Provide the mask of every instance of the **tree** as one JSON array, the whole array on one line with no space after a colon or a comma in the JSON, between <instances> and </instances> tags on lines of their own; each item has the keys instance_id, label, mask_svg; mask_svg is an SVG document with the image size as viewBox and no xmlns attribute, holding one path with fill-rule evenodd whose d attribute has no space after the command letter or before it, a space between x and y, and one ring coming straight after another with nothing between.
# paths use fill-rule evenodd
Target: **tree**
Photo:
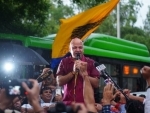
<instances>
[{"instance_id":1,"label":"tree","mask_svg":"<svg viewBox=\"0 0 150 113\"><path fill-rule=\"evenodd\" d=\"M121 29L121 33L122 37L127 37L125 36L129 34L132 35L136 35L144 37L146 37L145 32L141 29L137 27L130 27L126 26Z\"/></svg>"},{"instance_id":2,"label":"tree","mask_svg":"<svg viewBox=\"0 0 150 113\"><path fill-rule=\"evenodd\" d=\"M70 0L72 6L76 12L82 12L88 9L97 5L105 2L109 0Z\"/></svg>"},{"instance_id":3,"label":"tree","mask_svg":"<svg viewBox=\"0 0 150 113\"><path fill-rule=\"evenodd\" d=\"M150 51L150 45L149 47L150 39L150 38L147 38L143 36L140 36L136 34L128 34L123 38L127 40L128 40L139 43L146 45L149 51Z\"/></svg>"},{"instance_id":4,"label":"tree","mask_svg":"<svg viewBox=\"0 0 150 113\"><path fill-rule=\"evenodd\" d=\"M106 34L109 35L116 36L116 13L115 15L113 11L100 25L99 28L94 32Z\"/></svg>"},{"instance_id":5,"label":"tree","mask_svg":"<svg viewBox=\"0 0 150 113\"><path fill-rule=\"evenodd\" d=\"M121 7L120 13L121 27L125 26L132 27L133 27L137 20L137 15L139 10L142 6L143 4L136 0L128 0L128 2L125 1L124 3L124 1L120 2L121 4L120 8Z\"/></svg>"},{"instance_id":6,"label":"tree","mask_svg":"<svg viewBox=\"0 0 150 113\"><path fill-rule=\"evenodd\" d=\"M52 0L7 0L7 2L3 0L1 0L0 3L0 23L1 29L0 27L0 32L9 33L13 33L26 35L39 36L44 36L51 33L57 32L58 28L58 21L60 18L64 18L67 16L71 15L73 12L69 6L65 6L62 4L60 8L61 0L56 0L58 1ZM56 15L60 15L61 16L54 16ZM69 11L69 13L65 13L68 11ZM54 14L54 12L56 13L58 14ZM61 13L60 11L61 8ZM58 13L59 10L59 14Z\"/></svg>"},{"instance_id":7,"label":"tree","mask_svg":"<svg viewBox=\"0 0 150 113\"><path fill-rule=\"evenodd\" d=\"M146 16L146 20L144 22L144 30L147 36L150 38L150 6L148 6L148 12Z\"/></svg>"}]
</instances>

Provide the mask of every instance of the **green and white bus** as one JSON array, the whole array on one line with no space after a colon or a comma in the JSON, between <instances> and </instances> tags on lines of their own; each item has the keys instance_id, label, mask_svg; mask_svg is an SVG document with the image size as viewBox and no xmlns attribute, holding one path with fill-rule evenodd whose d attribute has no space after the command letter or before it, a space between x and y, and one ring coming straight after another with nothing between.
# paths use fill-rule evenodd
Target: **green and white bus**
<instances>
[{"instance_id":1,"label":"green and white bus","mask_svg":"<svg viewBox=\"0 0 150 113\"><path fill-rule=\"evenodd\" d=\"M101 34L93 33L85 40L84 41L84 54L89 57L98 62L101 64L105 64L106 65L108 74L111 75L118 85L122 88L128 88L135 92L136 91L144 91L146 86L146 84L145 80L141 77L140 72L141 66L142 68L145 64L146 65L150 66L150 57L149 52L146 46L145 45L122 39L119 39L115 37L107 35ZM19 44L30 48L34 50L40 54L42 56L49 62L50 62L51 58L52 45L55 38L56 34L53 34L46 37L38 38L40 37L25 36L9 34L2 34L1 32L0 37L0 41L9 42ZM104 81L102 77L100 80L100 88L103 88L104 84Z\"/></svg>"}]
</instances>

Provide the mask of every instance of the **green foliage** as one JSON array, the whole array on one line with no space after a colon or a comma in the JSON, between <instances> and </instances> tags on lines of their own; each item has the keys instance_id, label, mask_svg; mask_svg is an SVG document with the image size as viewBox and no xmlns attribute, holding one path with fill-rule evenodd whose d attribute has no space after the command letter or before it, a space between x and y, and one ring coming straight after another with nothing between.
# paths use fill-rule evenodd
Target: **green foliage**
<instances>
[{"instance_id":1,"label":"green foliage","mask_svg":"<svg viewBox=\"0 0 150 113\"><path fill-rule=\"evenodd\" d=\"M122 37L126 37L127 34L138 35L139 36L146 37L145 32L141 29L137 27L131 27L125 26L127 27L122 27L121 29L121 33Z\"/></svg>"},{"instance_id":2,"label":"green foliage","mask_svg":"<svg viewBox=\"0 0 150 113\"><path fill-rule=\"evenodd\" d=\"M50 0L36 0L32 1L28 0L7 0L7 2L3 0L1 0L0 3L0 14L1 16L0 21L0 25L3 26L1 30L1 31L6 30L8 32L13 32L21 34L19 33L22 32L28 32L32 33L33 32L29 30L33 27L28 28L30 29L26 31L24 31L29 24L34 24L34 27L40 27L46 20L47 17L48 19L48 12L51 6L51 4L47 2ZM28 25L26 25L23 24L27 24ZM24 26L23 26L21 25L25 25ZM38 28L34 28L36 29Z\"/></svg>"},{"instance_id":3,"label":"green foliage","mask_svg":"<svg viewBox=\"0 0 150 113\"><path fill-rule=\"evenodd\" d=\"M7 0L7 2L3 0L1 0L0 3L0 23L1 29L0 27L0 32L9 33L21 34L26 35L40 36L44 36L58 31L59 21L60 18L64 18L73 14L73 10L69 7L62 4L61 0L54 1L46 0ZM68 13L65 12L69 11L68 12Z\"/></svg>"},{"instance_id":4,"label":"green foliage","mask_svg":"<svg viewBox=\"0 0 150 113\"><path fill-rule=\"evenodd\" d=\"M146 45L149 51L150 51L150 45L149 47L150 39L150 38L147 38L143 36L140 36L136 34L127 34L124 38L124 39L129 40L131 41L140 43Z\"/></svg>"},{"instance_id":5,"label":"green foliage","mask_svg":"<svg viewBox=\"0 0 150 113\"><path fill-rule=\"evenodd\" d=\"M67 18L74 15L74 11L77 12L83 11L104 2L109 1L107 0L70 0L71 4L71 6L65 6L62 1L63 0L6 0L0 0L0 32L7 33L11 33L27 35L38 36L45 36L53 33L57 33L58 30L60 25L60 21L59 20L63 18ZM144 30L141 28L135 27L135 24L137 20L137 15L142 5L142 3L141 3L136 0L129 0L128 2L124 0L125 1L121 0L123 1L120 1L120 10L121 32L121 37L125 39L141 43L146 44L150 51L150 44L149 46L150 40L150 5L149 8L149 12L147 13L147 17L145 21L144 22ZM116 20L117 13L115 8L112 13L102 22L100 26L95 32L116 36L117 32L116 27L117 29L117 18Z\"/></svg>"},{"instance_id":6,"label":"green foliage","mask_svg":"<svg viewBox=\"0 0 150 113\"><path fill-rule=\"evenodd\" d=\"M88 7L92 7L100 3L102 3L108 0L72 0L70 1L78 5L80 5L86 3Z\"/></svg>"},{"instance_id":7,"label":"green foliage","mask_svg":"<svg viewBox=\"0 0 150 113\"><path fill-rule=\"evenodd\" d=\"M110 13L112 14L106 18L102 23L100 26L95 32L100 33L106 34L109 35L116 36L116 28L115 27L116 25L112 23L116 23L116 19L114 15L114 13Z\"/></svg>"},{"instance_id":8,"label":"green foliage","mask_svg":"<svg viewBox=\"0 0 150 113\"><path fill-rule=\"evenodd\" d=\"M103 3L109 0L70 0L72 4L76 5L78 10L82 10L81 11L88 9L97 5L101 3Z\"/></svg>"},{"instance_id":9,"label":"green foliage","mask_svg":"<svg viewBox=\"0 0 150 113\"><path fill-rule=\"evenodd\" d=\"M144 30L147 36L150 38L150 6L148 6L148 12L146 16L147 17L145 21L144 22Z\"/></svg>"},{"instance_id":10,"label":"green foliage","mask_svg":"<svg viewBox=\"0 0 150 113\"><path fill-rule=\"evenodd\" d=\"M127 2L122 1L124 2L120 2L120 14L121 26L126 26L133 27L137 20L137 16L138 12L142 6L142 3L138 2L140 1L134 0L130 0Z\"/></svg>"}]
</instances>

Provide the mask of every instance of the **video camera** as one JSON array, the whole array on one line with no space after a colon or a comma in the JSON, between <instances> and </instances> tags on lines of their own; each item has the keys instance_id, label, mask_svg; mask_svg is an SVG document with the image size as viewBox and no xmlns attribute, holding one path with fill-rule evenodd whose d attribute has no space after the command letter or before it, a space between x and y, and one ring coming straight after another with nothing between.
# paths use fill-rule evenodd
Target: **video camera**
<instances>
[{"instance_id":1,"label":"video camera","mask_svg":"<svg viewBox=\"0 0 150 113\"><path fill-rule=\"evenodd\" d=\"M26 79L14 79L5 81L6 83L3 84L3 88L7 89L6 90L7 95L10 96L25 96L27 92L26 92L22 86L22 82L25 82L29 88L32 88L32 83Z\"/></svg>"}]
</instances>

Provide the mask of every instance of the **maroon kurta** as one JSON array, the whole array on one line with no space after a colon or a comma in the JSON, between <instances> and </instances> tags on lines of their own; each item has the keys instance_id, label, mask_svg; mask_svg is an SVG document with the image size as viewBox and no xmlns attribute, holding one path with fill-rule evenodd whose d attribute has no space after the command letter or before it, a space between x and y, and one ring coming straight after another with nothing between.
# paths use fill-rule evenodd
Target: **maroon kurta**
<instances>
[{"instance_id":1,"label":"maroon kurta","mask_svg":"<svg viewBox=\"0 0 150 113\"><path fill-rule=\"evenodd\" d=\"M63 101L66 105L70 105L74 100L74 91L75 77L73 77L68 83L64 85L64 92ZM73 69L74 61L72 57L69 57L62 59L61 63L59 65L57 72L56 76L57 74L57 76L60 75L64 76L73 71ZM75 92L75 102L82 103L84 103L83 92L83 79L81 75L77 75L76 85ZM95 78L99 78L99 73L96 69L94 65L94 61L91 59L83 56L82 58L82 62L83 61L88 63L87 69L89 77L90 76Z\"/></svg>"}]
</instances>

